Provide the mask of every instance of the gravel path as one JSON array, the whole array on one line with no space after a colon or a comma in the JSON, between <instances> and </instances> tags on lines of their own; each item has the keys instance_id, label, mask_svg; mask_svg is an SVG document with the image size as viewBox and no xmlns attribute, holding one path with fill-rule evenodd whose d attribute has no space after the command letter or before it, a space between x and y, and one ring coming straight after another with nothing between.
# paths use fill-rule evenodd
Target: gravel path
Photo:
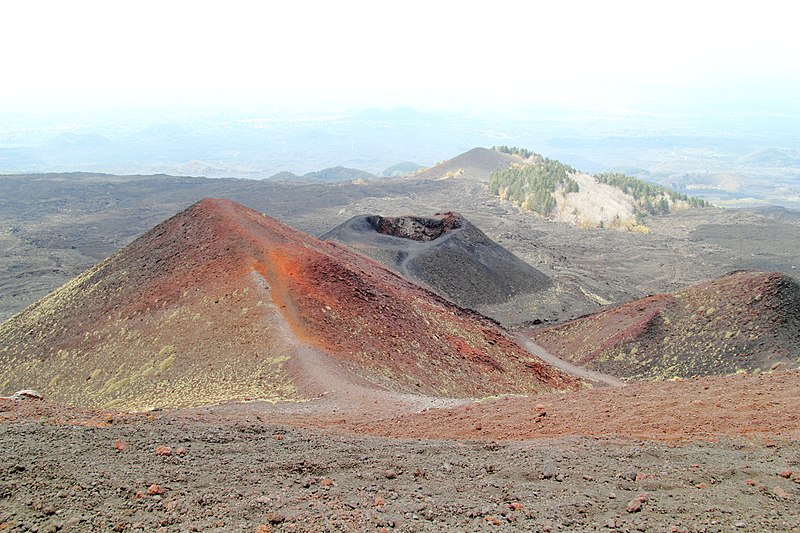
<instances>
[{"instance_id":1,"label":"gravel path","mask_svg":"<svg viewBox=\"0 0 800 533\"><path fill-rule=\"evenodd\" d=\"M519 334L514 337L518 343L529 351L533 355L573 376L588 380L598 384L614 387L620 387L625 386L625 382L612 376L575 365L553 355L543 348L522 334Z\"/></svg>"}]
</instances>

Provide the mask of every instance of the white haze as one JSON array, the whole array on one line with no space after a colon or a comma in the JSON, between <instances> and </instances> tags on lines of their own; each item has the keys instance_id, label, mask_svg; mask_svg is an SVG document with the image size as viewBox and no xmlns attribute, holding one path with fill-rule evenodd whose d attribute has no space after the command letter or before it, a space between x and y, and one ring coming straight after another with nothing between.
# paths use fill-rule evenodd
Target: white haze
<instances>
[{"instance_id":1,"label":"white haze","mask_svg":"<svg viewBox=\"0 0 800 533\"><path fill-rule=\"evenodd\" d=\"M739 108L752 102L797 101L800 41L793 4L784 2L735 3L684 1L658 2L531 2L479 3L414 1L391 3L345 0L338 2L178 2L32 1L6 2L0 10L0 43L3 53L0 111L31 111L65 107L158 107L190 102L221 107L255 104L281 110L292 108L332 109L343 106L411 106L420 109L510 107L545 104L613 109L716 101L720 96Z\"/></svg>"}]
</instances>

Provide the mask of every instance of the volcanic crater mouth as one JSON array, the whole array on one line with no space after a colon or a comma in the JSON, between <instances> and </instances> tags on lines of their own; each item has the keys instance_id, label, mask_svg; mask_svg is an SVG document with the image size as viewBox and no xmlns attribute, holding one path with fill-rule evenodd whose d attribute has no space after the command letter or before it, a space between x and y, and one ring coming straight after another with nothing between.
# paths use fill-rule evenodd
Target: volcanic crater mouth
<instances>
[{"instance_id":1,"label":"volcanic crater mouth","mask_svg":"<svg viewBox=\"0 0 800 533\"><path fill-rule=\"evenodd\" d=\"M461 217L455 213L449 212L442 214L437 213L432 217L417 217L411 216L391 217L371 216L367 217L367 221L375 231L382 234L422 242L432 242L451 231L462 227Z\"/></svg>"}]
</instances>

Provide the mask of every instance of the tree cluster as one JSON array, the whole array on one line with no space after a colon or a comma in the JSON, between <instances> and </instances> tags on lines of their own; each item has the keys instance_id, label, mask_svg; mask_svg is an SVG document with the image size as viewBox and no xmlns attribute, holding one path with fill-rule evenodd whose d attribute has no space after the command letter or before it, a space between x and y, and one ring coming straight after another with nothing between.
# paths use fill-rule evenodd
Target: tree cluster
<instances>
[{"instance_id":1,"label":"tree cluster","mask_svg":"<svg viewBox=\"0 0 800 533\"><path fill-rule=\"evenodd\" d=\"M576 172L572 168L557 161L548 159L527 150L513 148L535 157L536 162L523 165L515 165L506 169L493 172L490 178L489 189L491 193L499 196L525 209L531 210L544 216L550 215L557 206L555 193L560 190L565 194L579 191L578 183L568 174Z\"/></svg>"},{"instance_id":2,"label":"tree cluster","mask_svg":"<svg viewBox=\"0 0 800 533\"><path fill-rule=\"evenodd\" d=\"M594 176L597 182L613 186L632 196L635 202L637 221L647 215L661 215L668 214L675 203L684 202L692 207L703 207L710 205L705 200L679 193L661 186L633 177L618 173L601 173Z\"/></svg>"},{"instance_id":3,"label":"tree cluster","mask_svg":"<svg viewBox=\"0 0 800 533\"><path fill-rule=\"evenodd\" d=\"M512 155L517 155L525 159L535 156L534 159L540 160L544 158L540 155L530 150L524 148L504 146L493 146L492 149L493 150Z\"/></svg>"}]
</instances>

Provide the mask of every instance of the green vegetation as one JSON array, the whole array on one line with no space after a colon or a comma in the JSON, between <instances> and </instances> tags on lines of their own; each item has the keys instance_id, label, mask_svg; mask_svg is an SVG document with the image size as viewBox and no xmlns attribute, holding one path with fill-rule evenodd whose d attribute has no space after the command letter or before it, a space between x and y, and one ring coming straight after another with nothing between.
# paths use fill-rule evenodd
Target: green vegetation
<instances>
[{"instance_id":1,"label":"green vegetation","mask_svg":"<svg viewBox=\"0 0 800 533\"><path fill-rule=\"evenodd\" d=\"M579 192L579 184L572 176L578 172L571 167L523 148L503 146L494 146L493 150L521 157L526 160L507 169L493 172L490 177L489 189L491 193L509 201L516 205L544 216L552 215L558 204L556 194L561 193L565 198L568 193ZM611 227L625 227L632 231L646 231L645 220L648 215L664 215L677 208L704 207L710 204L701 199L678 193L665 187L647 182L618 172L596 174L594 178L598 183L609 185L620 190L633 199L634 219L622 221L618 215L611 223ZM596 225L604 228L610 221L601 219ZM573 215L578 215L576 209Z\"/></svg>"},{"instance_id":2,"label":"green vegetation","mask_svg":"<svg viewBox=\"0 0 800 533\"><path fill-rule=\"evenodd\" d=\"M603 173L593 176L597 182L610 185L620 189L625 193L634 197L638 224L645 215L661 215L668 214L672 206L676 203L682 202L692 207L704 207L709 205L706 201L670 190L664 187L647 182L643 180L619 173Z\"/></svg>"},{"instance_id":3,"label":"green vegetation","mask_svg":"<svg viewBox=\"0 0 800 533\"><path fill-rule=\"evenodd\" d=\"M401 162L390 167L384 170L380 175L386 177L396 177L410 175L415 173L425 168L421 165L411 162Z\"/></svg>"},{"instance_id":4,"label":"green vegetation","mask_svg":"<svg viewBox=\"0 0 800 533\"><path fill-rule=\"evenodd\" d=\"M507 153L512 153L533 159L532 163L521 165L515 165L507 169L496 171L491 174L489 186L490 192L519 206L545 216L549 215L557 206L555 194L559 190L565 194L579 191L578 183L569 175L576 172L573 168L524 149L504 147L494 149Z\"/></svg>"},{"instance_id":5,"label":"green vegetation","mask_svg":"<svg viewBox=\"0 0 800 533\"><path fill-rule=\"evenodd\" d=\"M493 146L492 149L493 150L512 155L517 155L523 158L527 159L535 155L535 159L543 159L541 155L529 150L524 148L504 146Z\"/></svg>"}]
</instances>

